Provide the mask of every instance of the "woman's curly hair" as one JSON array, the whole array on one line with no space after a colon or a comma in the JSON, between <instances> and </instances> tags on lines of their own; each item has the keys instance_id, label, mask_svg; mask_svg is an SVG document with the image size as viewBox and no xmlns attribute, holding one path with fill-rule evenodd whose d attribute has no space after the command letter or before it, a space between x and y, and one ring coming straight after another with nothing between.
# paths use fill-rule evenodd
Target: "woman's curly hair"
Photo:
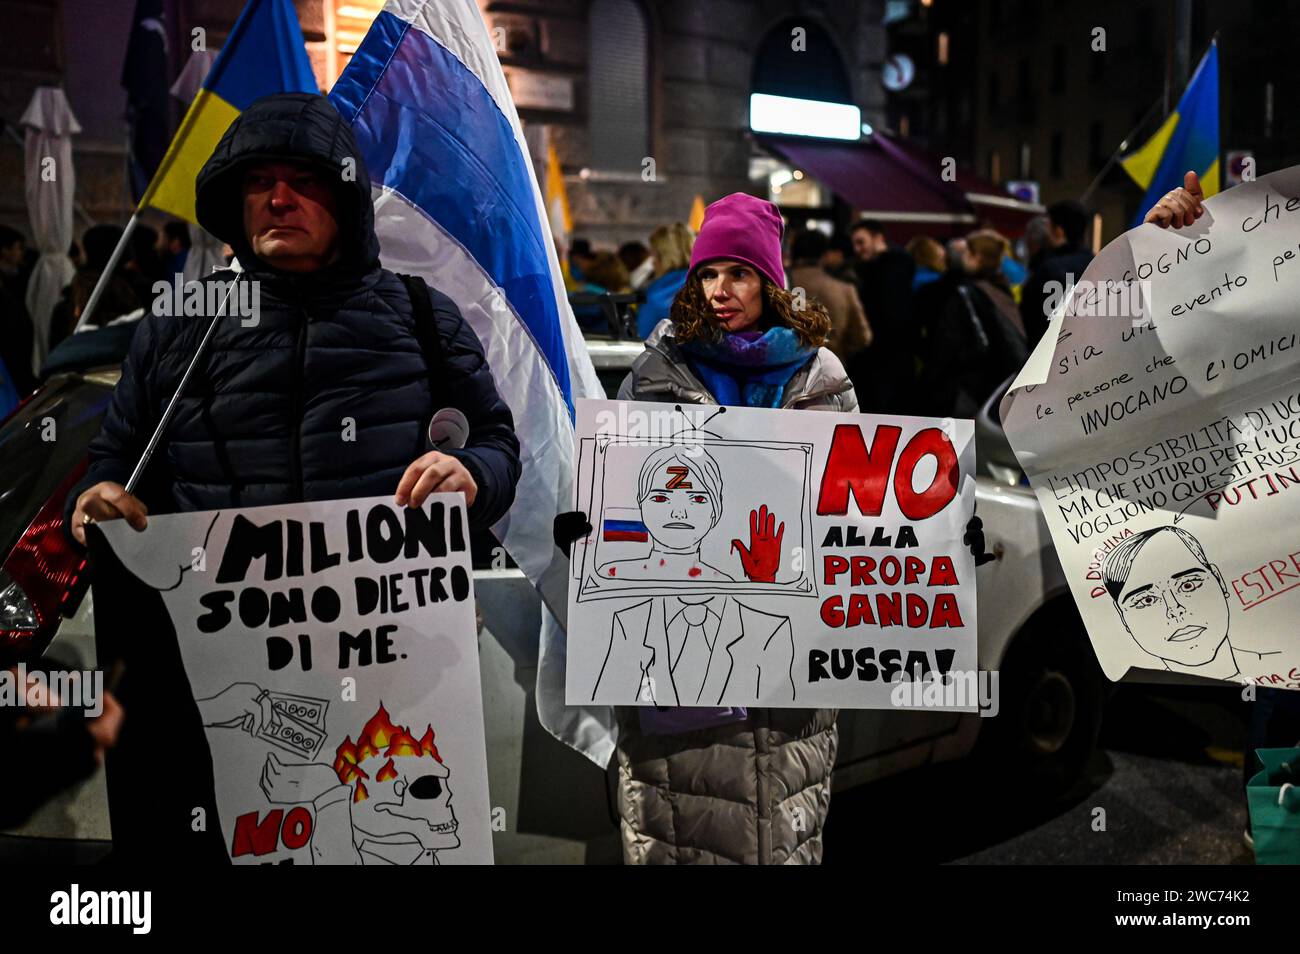
<instances>
[{"instance_id":1,"label":"woman's curly hair","mask_svg":"<svg viewBox=\"0 0 1300 954\"><path fill-rule=\"evenodd\" d=\"M764 329L778 325L792 328L803 346L819 347L825 344L831 328L831 320L825 307L814 299L805 296L802 311L798 307L795 295L772 282L769 278L760 274L762 282L763 310L757 327ZM683 287L674 298L670 314L677 342L698 340L718 342L723 333L706 295L697 270L689 275Z\"/></svg>"}]
</instances>

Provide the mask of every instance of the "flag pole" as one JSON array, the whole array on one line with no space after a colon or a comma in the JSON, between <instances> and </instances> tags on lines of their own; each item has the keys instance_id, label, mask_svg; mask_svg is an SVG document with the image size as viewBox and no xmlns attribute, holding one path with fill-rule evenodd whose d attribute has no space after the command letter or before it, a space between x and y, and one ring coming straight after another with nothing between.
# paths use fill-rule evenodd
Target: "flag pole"
<instances>
[{"instance_id":1,"label":"flag pole","mask_svg":"<svg viewBox=\"0 0 1300 954\"><path fill-rule=\"evenodd\" d=\"M1163 93L1152 105L1137 124L1125 137L1102 169L1081 196L1080 201L1086 205L1088 198L1125 149L1132 138L1149 119L1153 110L1158 106L1164 105L1164 116L1168 116L1170 109ZM1216 45L1220 34L1216 30L1198 61L1198 67L1210 50Z\"/></svg>"},{"instance_id":2,"label":"flag pole","mask_svg":"<svg viewBox=\"0 0 1300 954\"><path fill-rule=\"evenodd\" d=\"M83 309L73 332L79 331L87 322L96 309L106 286L114 273L139 219L138 209L130 218L117 245L100 275L84 309Z\"/></svg>"},{"instance_id":3,"label":"flag pole","mask_svg":"<svg viewBox=\"0 0 1300 954\"><path fill-rule=\"evenodd\" d=\"M1137 123L1121 141L1100 171L1081 195L1079 201L1086 206L1091 195L1127 148L1133 136L1135 136L1148 121L1155 110L1162 105L1164 100L1163 95L1156 99Z\"/></svg>"},{"instance_id":4,"label":"flag pole","mask_svg":"<svg viewBox=\"0 0 1300 954\"><path fill-rule=\"evenodd\" d=\"M228 303L243 275L241 269L230 285L196 350L164 412L149 440L125 486L127 493L133 494L143 474L171 420L186 390L197 365L205 353L221 318L225 316Z\"/></svg>"},{"instance_id":5,"label":"flag pole","mask_svg":"<svg viewBox=\"0 0 1300 954\"><path fill-rule=\"evenodd\" d=\"M243 275L241 268L231 283L185 371L160 420L125 485L126 493L133 494L146 468L172 419L197 365L205 353L219 322L226 313L229 301ZM74 616L91 584L88 559L83 559L76 575L70 582L59 604L59 611L65 619ZM87 526L87 532L98 528L92 526ZM90 538L88 533L87 544L89 550Z\"/></svg>"}]
</instances>

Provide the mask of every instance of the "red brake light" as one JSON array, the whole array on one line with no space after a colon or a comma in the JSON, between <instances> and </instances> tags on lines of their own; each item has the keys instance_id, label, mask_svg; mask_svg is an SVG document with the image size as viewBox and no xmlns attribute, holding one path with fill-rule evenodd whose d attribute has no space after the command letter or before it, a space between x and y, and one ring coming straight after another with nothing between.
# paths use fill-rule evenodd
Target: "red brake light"
<instances>
[{"instance_id":1,"label":"red brake light","mask_svg":"<svg viewBox=\"0 0 1300 954\"><path fill-rule=\"evenodd\" d=\"M0 590L0 663L29 657L41 651L56 632L59 624L61 602L86 563L85 555L70 542L63 529L63 508L68 494L85 473L87 465L83 459L45 503L4 561L3 574L9 581Z\"/></svg>"}]
</instances>

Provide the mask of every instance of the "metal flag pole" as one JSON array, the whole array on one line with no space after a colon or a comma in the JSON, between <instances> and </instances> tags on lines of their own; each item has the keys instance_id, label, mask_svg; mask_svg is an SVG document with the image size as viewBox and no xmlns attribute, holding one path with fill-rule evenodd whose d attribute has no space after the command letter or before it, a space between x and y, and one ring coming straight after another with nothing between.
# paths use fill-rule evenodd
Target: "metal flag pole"
<instances>
[{"instance_id":1,"label":"metal flag pole","mask_svg":"<svg viewBox=\"0 0 1300 954\"><path fill-rule=\"evenodd\" d=\"M1121 141L1102 168L1081 195L1079 201L1086 206L1092 194L1110 170L1128 148L1130 142L1148 122L1151 117L1162 104L1163 96L1155 100L1141 118Z\"/></svg>"},{"instance_id":2,"label":"metal flag pole","mask_svg":"<svg viewBox=\"0 0 1300 954\"><path fill-rule=\"evenodd\" d=\"M213 336L219 322L226 313L228 303L242 277L242 272L238 272L226 292L216 313L211 320L209 325L150 439L125 486L127 493L133 493L172 418L200 360L203 356Z\"/></svg>"},{"instance_id":3,"label":"metal flag pole","mask_svg":"<svg viewBox=\"0 0 1300 954\"><path fill-rule=\"evenodd\" d=\"M236 277L232 281L184 373L161 418L149 440L125 486L126 491L133 494L148 464L156 450L187 388L197 366L207 350L219 322L225 316L230 299L243 276L242 269L236 268ZM83 559L60 602L60 612L66 618L72 617L76 612L89 587L91 574L87 570L88 559ZM87 541L90 550L92 538L88 532ZM86 531L98 529L91 525ZM103 545L104 541L96 541L96 545Z\"/></svg>"},{"instance_id":4,"label":"metal flag pole","mask_svg":"<svg viewBox=\"0 0 1300 954\"><path fill-rule=\"evenodd\" d=\"M125 249L138 222L139 212L133 213L124 230L122 235L107 264L101 273L74 329L74 333L82 328L94 312L111 277L115 271Z\"/></svg>"}]
</instances>

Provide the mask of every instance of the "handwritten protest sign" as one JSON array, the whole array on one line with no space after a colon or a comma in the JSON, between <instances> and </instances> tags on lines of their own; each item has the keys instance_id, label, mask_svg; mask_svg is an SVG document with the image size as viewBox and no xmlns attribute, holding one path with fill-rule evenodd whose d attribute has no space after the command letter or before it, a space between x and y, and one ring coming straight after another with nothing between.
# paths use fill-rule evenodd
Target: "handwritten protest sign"
<instances>
[{"instance_id":1,"label":"handwritten protest sign","mask_svg":"<svg viewBox=\"0 0 1300 954\"><path fill-rule=\"evenodd\" d=\"M119 520L101 525L121 562L146 585L160 591L172 622L211 753L221 831L234 863L361 864L489 864L493 858L468 530L462 494L439 494L419 509L397 508L386 498L151 516L146 532L136 533Z\"/></svg>"},{"instance_id":2,"label":"handwritten protest sign","mask_svg":"<svg viewBox=\"0 0 1300 954\"><path fill-rule=\"evenodd\" d=\"M576 417L580 446L576 507L589 515L594 531L574 546L571 563L567 702L677 706L827 706L889 708L894 680L902 673L925 676L976 669L976 608L973 558L960 541L974 505L972 422L818 412L580 400Z\"/></svg>"},{"instance_id":3,"label":"handwritten protest sign","mask_svg":"<svg viewBox=\"0 0 1300 954\"><path fill-rule=\"evenodd\" d=\"M1208 200L1202 220L1181 230L1142 226L1109 244L1086 270L1002 404L1004 428L1034 487L1099 661L1112 680L1136 668L1300 688L1300 542L1294 529L1300 513L1300 319L1300 170L1299 166L1241 185Z\"/></svg>"}]
</instances>

